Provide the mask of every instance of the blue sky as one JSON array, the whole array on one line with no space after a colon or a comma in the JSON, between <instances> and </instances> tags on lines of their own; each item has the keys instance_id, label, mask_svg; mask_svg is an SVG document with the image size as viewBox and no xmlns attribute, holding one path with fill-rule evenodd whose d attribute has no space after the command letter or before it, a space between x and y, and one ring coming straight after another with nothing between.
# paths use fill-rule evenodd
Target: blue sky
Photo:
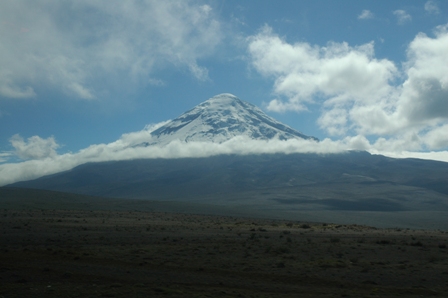
<instances>
[{"instance_id":1,"label":"blue sky","mask_svg":"<svg viewBox=\"0 0 448 298\"><path fill-rule=\"evenodd\" d=\"M447 160L448 138L448 1L237 1L117 1L5 0L0 6L0 175L7 175L12 163L26 165L38 160L51 161L68 154L73 155L96 144L109 144L122 139L124 134L148 130L147 126L174 118L216 94L231 93L260 107L271 116L306 134L336 142L345 142L348 147L396 156L419 156Z\"/></svg>"}]
</instances>

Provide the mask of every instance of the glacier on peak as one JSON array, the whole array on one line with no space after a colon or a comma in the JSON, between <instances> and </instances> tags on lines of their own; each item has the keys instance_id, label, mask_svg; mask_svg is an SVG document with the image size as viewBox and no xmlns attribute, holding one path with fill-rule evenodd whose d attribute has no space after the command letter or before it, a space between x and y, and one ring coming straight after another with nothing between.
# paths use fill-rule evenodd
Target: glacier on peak
<instances>
[{"instance_id":1,"label":"glacier on peak","mask_svg":"<svg viewBox=\"0 0 448 298\"><path fill-rule=\"evenodd\" d=\"M280 140L297 139L304 139L318 141L317 138L305 135L278 121L267 115L259 108L247 102L243 101L234 95L228 93L224 93L215 96L205 101L171 121L151 132L151 142L146 142L140 145L146 146L155 145L165 145L175 140L179 140L185 142L206 142L221 143L237 136L241 136L256 140L269 140L276 139Z\"/></svg>"}]
</instances>

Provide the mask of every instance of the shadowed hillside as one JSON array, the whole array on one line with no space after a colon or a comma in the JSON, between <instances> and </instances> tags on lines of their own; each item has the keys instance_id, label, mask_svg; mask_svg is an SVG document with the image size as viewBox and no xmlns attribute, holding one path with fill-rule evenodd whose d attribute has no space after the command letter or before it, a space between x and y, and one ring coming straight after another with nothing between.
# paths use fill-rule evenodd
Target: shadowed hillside
<instances>
[{"instance_id":1,"label":"shadowed hillside","mask_svg":"<svg viewBox=\"0 0 448 298\"><path fill-rule=\"evenodd\" d=\"M255 217L306 220L310 221L365 224L380 227L429 228L445 229L448 225L448 163L411 159L394 159L362 152L350 152L345 154L322 155L310 154L273 154L240 156L226 155L204 158L166 159L150 159L84 164L69 171L26 182L16 183L15 187L52 190L101 197L95 199L82 197L81 201L89 208L104 207L116 210L164 211L222 215L239 215Z\"/></svg>"},{"instance_id":2,"label":"shadowed hillside","mask_svg":"<svg viewBox=\"0 0 448 298\"><path fill-rule=\"evenodd\" d=\"M204 158L160 159L148 159L84 164L69 171L29 181L16 183L10 186L52 190L105 197L146 199L151 200L169 200L227 204L269 204L295 206L304 209L314 209L376 211L433 210L448 210L448 163L413 159L394 159L362 152L350 152L343 154L318 155L314 154L272 154L240 156L236 155L226 155Z\"/></svg>"}]
</instances>

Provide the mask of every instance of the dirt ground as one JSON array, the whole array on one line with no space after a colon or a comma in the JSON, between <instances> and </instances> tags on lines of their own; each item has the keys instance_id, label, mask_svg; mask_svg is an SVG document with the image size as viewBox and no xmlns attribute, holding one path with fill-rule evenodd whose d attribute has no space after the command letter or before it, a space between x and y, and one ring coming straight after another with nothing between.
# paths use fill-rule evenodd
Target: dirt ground
<instances>
[{"instance_id":1,"label":"dirt ground","mask_svg":"<svg viewBox=\"0 0 448 298\"><path fill-rule=\"evenodd\" d=\"M398 229L379 229L355 225L341 225L272 220L165 213L141 212L62 210L18 210L2 209L0 213L0 298L17 297L398 297L448 297L448 231L437 231Z\"/></svg>"}]
</instances>

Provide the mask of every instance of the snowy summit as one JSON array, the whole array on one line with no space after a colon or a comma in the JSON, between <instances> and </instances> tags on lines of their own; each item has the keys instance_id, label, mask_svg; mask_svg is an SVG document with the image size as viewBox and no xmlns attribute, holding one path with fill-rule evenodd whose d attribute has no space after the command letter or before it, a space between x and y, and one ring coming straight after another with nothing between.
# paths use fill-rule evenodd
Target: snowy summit
<instances>
[{"instance_id":1,"label":"snowy summit","mask_svg":"<svg viewBox=\"0 0 448 298\"><path fill-rule=\"evenodd\" d=\"M241 100L232 94L224 93L213 97L202 103L161 127L151 133L154 141L143 145L164 145L174 140L178 140L186 142L208 142L221 143L237 136L245 136L251 139L260 140L269 140L274 139L285 140L297 138L302 139L308 139L318 141L317 138L308 136L286 125L281 123L265 114L261 109L247 102Z\"/></svg>"}]
</instances>

